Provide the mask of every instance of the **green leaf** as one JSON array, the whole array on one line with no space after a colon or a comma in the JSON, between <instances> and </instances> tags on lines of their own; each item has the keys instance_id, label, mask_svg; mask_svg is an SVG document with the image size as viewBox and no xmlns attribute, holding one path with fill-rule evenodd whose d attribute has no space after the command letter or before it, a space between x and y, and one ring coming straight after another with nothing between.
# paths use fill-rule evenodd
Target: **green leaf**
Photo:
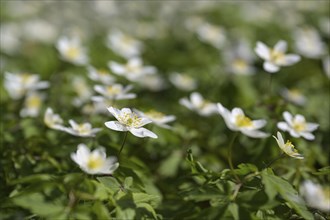
<instances>
[{"instance_id":1,"label":"green leaf","mask_svg":"<svg viewBox=\"0 0 330 220\"><path fill-rule=\"evenodd\" d=\"M154 209L150 204L146 203L139 203L138 205L137 203L137 208L143 209L144 210L151 214L154 219L157 219L157 215Z\"/></svg>"},{"instance_id":2,"label":"green leaf","mask_svg":"<svg viewBox=\"0 0 330 220\"><path fill-rule=\"evenodd\" d=\"M329 175L330 173L330 166L326 166L328 167L324 167L320 169L319 168L317 172L313 172L314 175Z\"/></svg>"},{"instance_id":3,"label":"green leaf","mask_svg":"<svg viewBox=\"0 0 330 220\"><path fill-rule=\"evenodd\" d=\"M232 215L235 220L238 220L239 218L239 212L238 205L235 203L231 203L228 205L228 209L229 211Z\"/></svg>"},{"instance_id":4,"label":"green leaf","mask_svg":"<svg viewBox=\"0 0 330 220\"><path fill-rule=\"evenodd\" d=\"M32 194L27 194L17 197L12 198L12 202L17 205L24 208L29 209L31 212L43 217L50 217L60 215L64 210L66 208L61 205L53 204L55 203L46 202L43 196L39 193L30 193Z\"/></svg>"},{"instance_id":5,"label":"green leaf","mask_svg":"<svg viewBox=\"0 0 330 220\"><path fill-rule=\"evenodd\" d=\"M162 162L158 170L160 174L167 177L171 177L175 175L177 172L179 165L182 160L181 150L175 150L177 151L173 151L168 158L163 161Z\"/></svg>"},{"instance_id":6,"label":"green leaf","mask_svg":"<svg viewBox=\"0 0 330 220\"><path fill-rule=\"evenodd\" d=\"M134 202L136 205L140 203L146 203L153 204L157 204L159 200L159 196L146 194L147 193L132 193L132 197Z\"/></svg>"},{"instance_id":7,"label":"green leaf","mask_svg":"<svg viewBox=\"0 0 330 220\"><path fill-rule=\"evenodd\" d=\"M133 178L131 177L126 177L123 184L125 189L128 189L132 186L133 182Z\"/></svg>"},{"instance_id":8,"label":"green leaf","mask_svg":"<svg viewBox=\"0 0 330 220\"><path fill-rule=\"evenodd\" d=\"M280 194L285 201L287 201L290 206L300 215L304 218L307 219L313 219L313 215L308 211L306 206L303 200L298 194L291 184L284 179L273 174L274 173L270 170L272 169L267 169L263 171L262 171L261 175L262 177L262 181L265 187L266 194L267 194L270 200L273 200L277 194Z\"/></svg>"},{"instance_id":9,"label":"green leaf","mask_svg":"<svg viewBox=\"0 0 330 220\"><path fill-rule=\"evenodd\" d=\"M254 164L244 163L243 163L238 165L238 169L235 169L234 172L235 173L238 175L245 175L251 173L257 172L258 170L258 169Z\"/></svg>"},{"instance_id":10,"label":"green leaf","mask_svg":"<svg viewBox=\"0 0 330 220\"><path fill-rule=\"evenodd\" d=\"M105 186L113 193L121 189L121 186L119 182L113 177L97 177L97 181L98 180Z\"/></svg>"}]
</instances>

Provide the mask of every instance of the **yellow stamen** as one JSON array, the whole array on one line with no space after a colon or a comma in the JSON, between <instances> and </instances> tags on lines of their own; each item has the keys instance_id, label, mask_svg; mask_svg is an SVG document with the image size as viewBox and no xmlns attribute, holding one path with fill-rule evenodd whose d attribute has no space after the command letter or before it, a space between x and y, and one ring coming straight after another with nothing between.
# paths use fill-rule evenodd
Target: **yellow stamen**
<instances>
[{"instance_id":1,"label":"yellow stamen","mask_svg":"<svg viewBox=\"0 0 330 220\"><path fill-rule=\"evenodd\" d=\"M247 127L252 126L252 122L251 119L243 115L239 115L237 116L236 117L236 125L239 127Z\"/></svg>"},{"instance_id":2,"label":"yellow stamen","mask_svg":"<svg viewBox=\"0 0 330 220\"><path fill-rule=\"evenodd\" d=\"M94 169L100 168L103 164L103 160L101 160L98 158L94 158L90 157L87 163L87 166L88 168L93 170Z\"/></svg>"}]
</instances>

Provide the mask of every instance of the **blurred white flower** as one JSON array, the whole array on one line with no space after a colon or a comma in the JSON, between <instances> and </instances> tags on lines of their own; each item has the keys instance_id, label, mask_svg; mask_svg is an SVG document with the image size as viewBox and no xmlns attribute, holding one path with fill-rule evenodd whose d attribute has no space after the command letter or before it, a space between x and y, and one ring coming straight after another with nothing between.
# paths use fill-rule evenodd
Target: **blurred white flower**
<instances>
[{"instance_id":1,"label":"blurred white flower","mask_svg":"<svg viewBox=\"0 0 330 220\"><path fill-rule=\"evenodd\" d=\"M255 69L253 65L253 63L255 59L253 52L248 44L246 40L242 39L240 41L235 44L236 45L224 51L224 58L229 72L232 73L240 75L248 75L253 74L255 73Z\"/></svg>"},{"instance_id":2,"label":"blurred white flower","mask_svg":"<svg viewBox=\"0 0 330 220\"><path fill-rule=\"evenodd\" d=\"M127 63L126 64L122 64L112 61L109 62L108 65L112 72L118 75L126 77L129 81L135 82L139 80L142 77L147 76L145 75L155 74L157 70L155 67L151 66L143 66L143 63L141 59L137 57L136 57L129 59Z\"/></svg>"},{"instance_id":3,"label":"blurred white flower","mask_svg":"<svg viewBox=\"0 0 330 220\"><path fill-rule=\"evenodd\" d=\"M44 123L50 128L58 130L64 130L65 127L61 124L63 124L63 120L62 119L58 114L54 114L52 108L48 107L45 112L44 117Z\"/></svg>"},{"instance_id":4,"label":"blurred white flower","mask_svg":"<svg viewBox=\"0 0 330 220\"><path fill-rule=\"evenodd\" d=\"M215 103L212 103L204 99L201 94L197 92L193 92L190 96L190 100L186 98L181 98L179 101L179 103L187 108L196 112L200 115L203 116L209 116L213 114L217 113L217 107Z\"/></svg>"},{"instance_id":5,"label":"blurred white flower","mask_svg":"<svg viewBox=\"0 0 330 220\"><path fill-rule=\"evenodd\" d=\"M298 159L304 159L304 157L300 154L298 152L295 148L294 146L289 140L285 143L282 136L280 132L277 132L277 137L273 136L277 142L278 145L284 153L291 157Z\"/></svg>"},{"instance_id":6,"label":"blurred white flower","mask_svg":"<svg viewBox=\"0 0 330 220\"><path fill-rule=\"evenodd\" d=\"M120 110L113 107L109 107L108 110L118 121L111 121L105 122L105 126L113 130L120 131L128 131L134 135L138 137L145 137L158 138L156 134L147 129L142 127L143 126L152 122L151 120L144 117L139 116L128 108L124 108Z\"/></svg>"},{"instance_id":7,"label":"blurred white flower","mask_svg":"<svg viewBox=\"0 0 330 220\"><path fill-rule=\"evenodd\" d=\"M34 74L24 73L20 74L7 72L5 74L4 88L5 87L7 91L11 98L15 99L19 99L21 98L29 92L41 89L48 88L50 84L46 81L40 81L39 76L40 75Z\"/></svg>"},{"instance_id":8,"label":"blurred white flower","mask_svg":"<svg viewBox=\"0 0 330 220\"><path fill-rule=\"evenodd\" d=\"M96 69L96 68L92 66L88 66L88 77L92 80L97 81L103 83L101 84L109 85L113 83L114 83L115 79L110 73L110 72L104 69Z\"/></svg>"},{"instance_id":9,"label":"blurred white flower","mask_svg":"<svg viewBox=\"0 0 330 220\"><path fill-rule=\"evenodd\" d=\"M170 82L177 88L184 91L191 91L196 89L197 87L197 81L193 78L187 74L177 73L171 73L169 77Z\"/></svg>"},{"instance_id":10,"label":"blurred white flower","mask_svg":"<svg viewBox=\"0 0 330 220\"><path fill-rule=\"evenodd\" d=\"M208 43L215 47L215 48L220 49L222 48L226 40L225 32L224 29L218 26L210 24L206 22L204 23L203 23L198 26L196 31L198 36L201 41Z\"/></svg>"},{"instance_id":11,"label":"blurred white flower","mask_svg":"<svg viewBox=\"0 0 330 220\"><path fill-rule=\"evenodd\" d=\"M84 103L90 100L90 99L92 95L92 90L87 83L84 77L74 77L74 78L72 81L72 86L74 90L77 94L78 96L73 99L73 104L76 106L80 106Z\"/></svg>"},{"instance_id":12,"label":"blurred white flower","mask_svg":"<svg viewBox=\"0 0 330 220\"><path fill-rule=\"evenodd\" d=\"M306 57L311 58L319 58L323 55L325 54L327 46L323 43L319 34L314 28L310 27L305 27L307 28L303 28L297 29L293 32L295 41L295 47L297 51L297 52Z\"/></svg>"},{"instance_id":13,"label":"blurred white flower","mask_svg":"<svg viewBox=\"0 0 330 220\"><path fill-rule=\"evenodd\" d=\"M52 44L54 42L58 35L58 31L55 26L55 25L45 20L39 19L33 19L31 20L27 20L27 21L23 23L23 30L24 34L22 37L26 38L29 40Z\"/></svg>"},{"instance_id":14,"label":"blurred white flower","mask_svg":"<svg viewBox=\"0 0 330 220\"><path fill-rule=\"evenodd\" d=\"M152 122L160 127L167 128L167 129L171 129L171 126L170 126L166 124L173 121L177 118L173 115L166 115L160 112L153 110L148 111L146 112L142 112L138 110L134 109L134 113L135 111L139 116L144 117L151 120Z\"/></svg>"},{"instance_id":15,"label":"blurred white flower","mask_svg":"<svg viewBox=\"0 0 330 220\"><path fill-rule=\"evenodd\" d=\"M290 112L284 111L283 116L285 120L285 122L279 122L277 123L277 127L283 131L288 131L292 137L293 137L297 138L301 136L306 139L309 140L314 140L315 136L310 132L312 132L318 128L319 124L315 123L310 123L306 122L305 117L299 114L298 114L293 117Z\"/></svg>"},{"instance_id":16,"label":"blurred white flower","mask_svg":"<svg viewBox=\"0 0 330 220\"><path fill-rule=\"evenodd\" d=\"M306 202L308 206L313 208L318 209L324 212L330 212L330 187L328 186L322 186L309 180L307 180L302 183L299 190L301 195L302 195Z\"/></svg>"},{"instance_id":17,"label":"blurred white flower","mask_svg":"<svg viewBox=\"0 0 330 220\"><path fill-rule=\"evenodd\" d=\"M280 94L281 94L283 98L292 103L298 105L302 106L306 103L306 99L304 95L299 91L301 90L295 89L291 89L283 88L280 90Z\"/></svg>"},{"instance_id":18,"label":"blurred white flower","mask_svg":"<svg viewBox=\"0 0 330 220\"><path fill-rule=\"evenodd\" d=\"M42 102L44 98L44 96L37 92L29 92L25 98L24 103L24 107L21 109L20 114L21 117L35 117L39 115L39 112L42 105Z\"/></svg>"},{"instance_id":19,"label":"blurred white flower","mask_svg":"<svg viewBox=\"0 0 330 220\"><path fill-rule=\"evenodd\" d=\"M106 157L105 149L102 147L100 147L96 149L91 152L88 147L84 144L79 144L78 147L77 152L71 154L71 158L74 162L78 164L81 169L85 172L89 174L112 174L119 166L119 164L116 157Z\"/></svg>"},{"instance_id":20,"label":"blurred white flower","mask_svg":"<svg viewBox=\"0 0 330 220\"><path fill-rule=\"evenodd\" d=\"M0 37L1 41L0 48L2 52L12 55L19 51L19 50L21 46L21 29L17 23L1 23L0 30Z\"/></svg>"},{"instance_id":21,"label":"blurred white flower","mask_svg":"<svg viewBox=\"0 0 330 220\"><path fill-rule=\"evenodd\" d=\"M330 80L330 57L329 55L325 57L322 59L323 68L325 73Z\"/></svg>"},{"instance_id":22,"label":"blurred white flower","mask_svg":"<svg viewBox=\"0 0 330 220\"><path fill-rule=\"evenodd\" d=\"M67 127L63 130L66 132L75 136L86 137L94 137L96 133L103 129L99 128L92 128L92 125L89 123L84 123L80 124L76 123L74 120L69 120L69 125L70 123L71 127Z\"/></svg>"},{"instance_id":23,"label":"blurred white flower","mask_svg":"<svg viewBox=\"0 0 330 220\"><path fill-rule=\"evenodd\" d=\"M160 91L166 88L167 85L166 84L165 80L158 74L154 74L150 75L146 75L141 77L136 81L139 85L152 91Z\"/></svg>"},{"instance_id":24,"label":"blurred white flower","mask_svg":"<svg viewBox=\"0 0 330 220\"><path fill-rule=\"evenodd\" d=\"M79 38L75 37L69 38L64 36L64 37L59 38L57 42L56 47L60 53L62 59L71 63L78 65L86 65L89 61L87 54L86 49L82 47L81 43Z\"/></svg>"},{"instance_id":25,"label":"blurred white flower","mask_svg":"<svg viewBox=\"0 0 330 220\"><path fill-rule=\"evenodd\" d=\"M248 136L254 138L264 138L269 136L269 134L259 131L259 129L265 126L267 122L265 121L267 120L252 120L246 116L245 115L242 109L238 108L233 108L231 112L220 104L221 103L217 103L218 111L223 118L228 128L233 131L239 131Z\"/></svg>"},{"instance_id":26,"label":"blurred white flower","mask_svg":"<svg viewBox=\"0 0 330 220\"><path fill-rule=\"evenodd\" d=\"M116 53L128 59L133 57L138 56L141 54L143 48L143 44L139 41L130 36L125 34L118 30L114 30L109 33L107 37L107 41L106 44L108 48L109 48Z\"/></svg>"},{"instance_id":27,"label":"blurred white flower","mask_svg":"<svg viewBox=\"0 0 330 220\"><path fill-rule=\"evenodd\" d=\"M128 93L133 87L132 85L124 86L120 84L115 84L111 85L104 86L100 85L96 85L94 86L94 90L102 95L103 96L94 96L93 95L92 100L102 100L105 98L111 100L115 100L132 99L136 98L136 94L132 93Z\"/></svg>"},{"instance_id":28,"label":"blurred white flower","mask_svg":"<svg viewBox=\"0 0 330 220\"><path fill-rule=\"evenodd\" d=\"M299 55L293 54L285 54L285 53L287 49L287 42L283 40L279 40L275 45L274 48L270 48L263 43L261 42L257 42L257 47L256 45L255 51L259 57L260 57L266 61L263 63L263 67L267 72L274 73L279 71L281 66L288 66L292 65L296 63L301 59Z\"/></svg>"}]
</instances>

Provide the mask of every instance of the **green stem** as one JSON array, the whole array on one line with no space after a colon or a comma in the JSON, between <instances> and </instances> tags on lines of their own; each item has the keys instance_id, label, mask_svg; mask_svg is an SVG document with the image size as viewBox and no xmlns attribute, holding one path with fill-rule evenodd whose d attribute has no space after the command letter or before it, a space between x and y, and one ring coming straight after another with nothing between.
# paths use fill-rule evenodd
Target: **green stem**
<instances>
[{"instance_id":1,"label":"green stem","mask_svg":"<svg viewBox=\"0 0 330 220\"><path fill-rule=\"evenodd\" d=\"M234 171L234 169L232 161L232 152L233 144L235 140L238 135L238 132L235 132L231 140L228 151L228 163L232 172ZM234 173L235 178L239 183L240 181L240 180L238 176Z\"/></svg>"},{"instance_id":2,"label":"green stem","mask_svg":"<svg viewBox=\"0 0 330 220\"><path fill-rule=\"evenodd\" d=\"M270 74L269 87L269 95L273 94L272 93L272 86L271 88L272 84L272 80L273 76L272 78L273 74L271 72Z\"/></svg>"},{"instance_id":3,"label":"green stem","mask_svg":"<svg viewBox=\"0 0 330 220\"><path fill-rule=\"evenodd\" d=\"M128 133L128 131L126 131L122 144L120 150L118 154L118 158L125 144Z\"/></svg>"},{"instance_id":4,"label":"green stem","mask_svg":"<svg viewBox=\"0 0 330 220\"><path fill-rule=\"evenodd\" d=\"M263 169L266 169L267 168L272 164L278 160L284 157L285 156L284 152L282 153L278 156L269 162Z\"/></svg>"}]
</instances>

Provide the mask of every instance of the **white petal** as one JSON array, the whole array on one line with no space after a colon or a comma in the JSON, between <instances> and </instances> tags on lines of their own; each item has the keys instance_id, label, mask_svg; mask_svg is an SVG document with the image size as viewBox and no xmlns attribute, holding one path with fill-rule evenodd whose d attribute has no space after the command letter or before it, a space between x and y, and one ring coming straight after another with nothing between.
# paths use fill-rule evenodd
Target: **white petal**
<instances>
[{"instance_id":1,"label":"white petal","mask_svg":"<svg viewBox=\"0 0 330 220\"><path fill-rule=\"evenodd\" d=\"M316 137L312 134L307 132L301 132L300 135L306 139L309 140L314 140L315 138Z\"/></svg>"},{"instance_id":2,"label":"white petal","mask_svg":"<svg viewBox=\"0 0 330 220\"><path fill-rule=\"evenodd\" d=\"M280 68L276 65L272 63L267 61L268 62L264 62L263 64L263 68L268 72L273 73L278 72Z\"/></svg>"},{"instance_id":3,"label":"white petal","mask_svg":"<svg viewBox=\"0 0 330 220\"><path fill-rule=\"evenodd\" d=\"M200 93L195 92L193 93L192 93L190 97L191 99L192 104L196 107L196 106L200 106L203 102L204 99L203 98Z\"/></svg>"},{"instance_id":4,"label":"white petal","mask_svg":"<svg viewBox=\"0 0 330 220\"><path fill-rule=\"evenodd\" d=\"M117 121L107 121L109 122L105 122L105 126L111 129L118 131L126 131L128 130L127 127L123 125Z\"/></svg>"},{"instance_id":5,"label":"white petal","mask_svg":"<svg viewBox=\"0 0 330 220\"><path fill-rule=\"evenodd\" d=\"M122 75L126 72L126 68L122 65L118 63L111 61L108 64L108 65L112 72L118 75Z\"/></svg>"},{"instance_id":6,"label":"white petal","mask_svg":"<svg viewBox=\"0 0 330 220\"><path fill-rule=\"evenodd\" d=\"M285 144L282 136L280 132L277 132L277 139L275 138L277 141L280 148L283 148Z\"/></svg>"},{"instance_id":7,"label":"white petal","mask_svg":"<svg viewBox=\"0 0 330 220\"><path fill-rule=\"evenodd\" d=\"M283 116L286 122L291 126L292 126L292 123L293 119L292 114L287 111L285 111L284 113L283 111Z\"/></svg>"},{"instance_id":8,"label":"white petal","mask_svg":"<svg viewBox=\"0 0 330 220\"><path fill-rule=\"evenodd\" d=\"M140 123L140 127L153 122L152 121L152 120L149 119L145 117L142 117Z\"/></svg>"},{"instance_id":9,"label":"white petal","mask_svg":"<svg viewBox=\"0 0 330 220\"><path fill-rule=\"evenodd\" d=\"M289 132L291 136L296 138L300 137L300 133L297 133L294 129L290 129Z\"/></svg>"},{"instance_id":10,"label":"white petal","mask_svg":"<svg viewBox=\"0 0 330 220\"><path fill-rule=\"evenodd\" d=\"M113 107L109 107L108 110L118 121L118 117L120 114L120 110Z\"/></svg>"},{"instance_id":11,"label":"white petal","mask_svg":"<svg viewBox=\"0 0 330 220\"><path fill-rule=\"evenodd\" d=\"M244 134L250 137L255 138L265 138L269 136L269 134L256 130L241 129L240 131Z\"/></svg>"},{"instance_id":12,"label":"white petal","mask_svg":"<svg viewBox=\"0 0 330 220\"><path fill-rule=\"evenodd\" d=\"M277 42L274 47L274 50L282 53L285 53L287 49L287 42L283 40L281 40Z\"/></svg>"},{"instance_id":13,"label":"white petal","mask_svg":"<svg viewBox=\"0 0 330 220\"><path fill-rule=\"evenodd\" d=\"M269 60L270 58L270 50L265 44L261 42L257 42L257 47L256 45L255 51L259 57L260 57L265 60Z\"/></svg>"},{"instance_id":14,"label":"white petal","mask_svg":"<svg viewBox=\"0 0 330 220\"><path fill-rule=\"evenodd\" d=\"M259 129L263 127L267 124L267 121L265 120L254 120L252 121L253 125L254 130L255 129Z\"/></svg>"},{"instance_id":15,"label":"white petal","mask_svg":"<svg viewBox=\"0 0 330 220\"><path fill-rule=\"evenodd\" d=\"M283 66L289 66L294 64L300 61L300 59L301 59L299 55L291 54L287 54L289 55L285 55L284 58L279 64Z\"/></svg>"},{"instance_id":16,"label":"white petal","mask_svg":"<svg viewBox=\"0 0 330 220\"><path fill-rule=\"evenodd\" d=\"M138 137L145 137L158 138L158 136L156 134L145 128L131 128L129 131L134 135Z\"/></svg>"},{"instance_id":17,"label":"white petal","mask_svg":"<svg viewBox=\"0 0 330 220\"><path fill-rule=\"evenodd\" d=\"M186 98L181 98L179 101L180 104L191 110L193 110L193 107L189 100Z\"/></svg>"},{"instance_id":18,"label":"white petal","mask_svg":"<svg viewBox=\"0 0 330 220\"><path fill-rule=\"evenodd\" d=\"M291 129L287 123L285 122L278 122L277 125L277 127L283 131L287 131Z\"/></svg>"},{"instance_id":19,"label":"white petal","mask_svg":"<svg viewBox=\"0 0 330 220\"><path fill-rule=\"evenodd\" d=\"M307 127L306 130L310 132L311 132L315 130L319 127L319 124L315 123L307 123Z\"/></svg>"}]
</instances>

